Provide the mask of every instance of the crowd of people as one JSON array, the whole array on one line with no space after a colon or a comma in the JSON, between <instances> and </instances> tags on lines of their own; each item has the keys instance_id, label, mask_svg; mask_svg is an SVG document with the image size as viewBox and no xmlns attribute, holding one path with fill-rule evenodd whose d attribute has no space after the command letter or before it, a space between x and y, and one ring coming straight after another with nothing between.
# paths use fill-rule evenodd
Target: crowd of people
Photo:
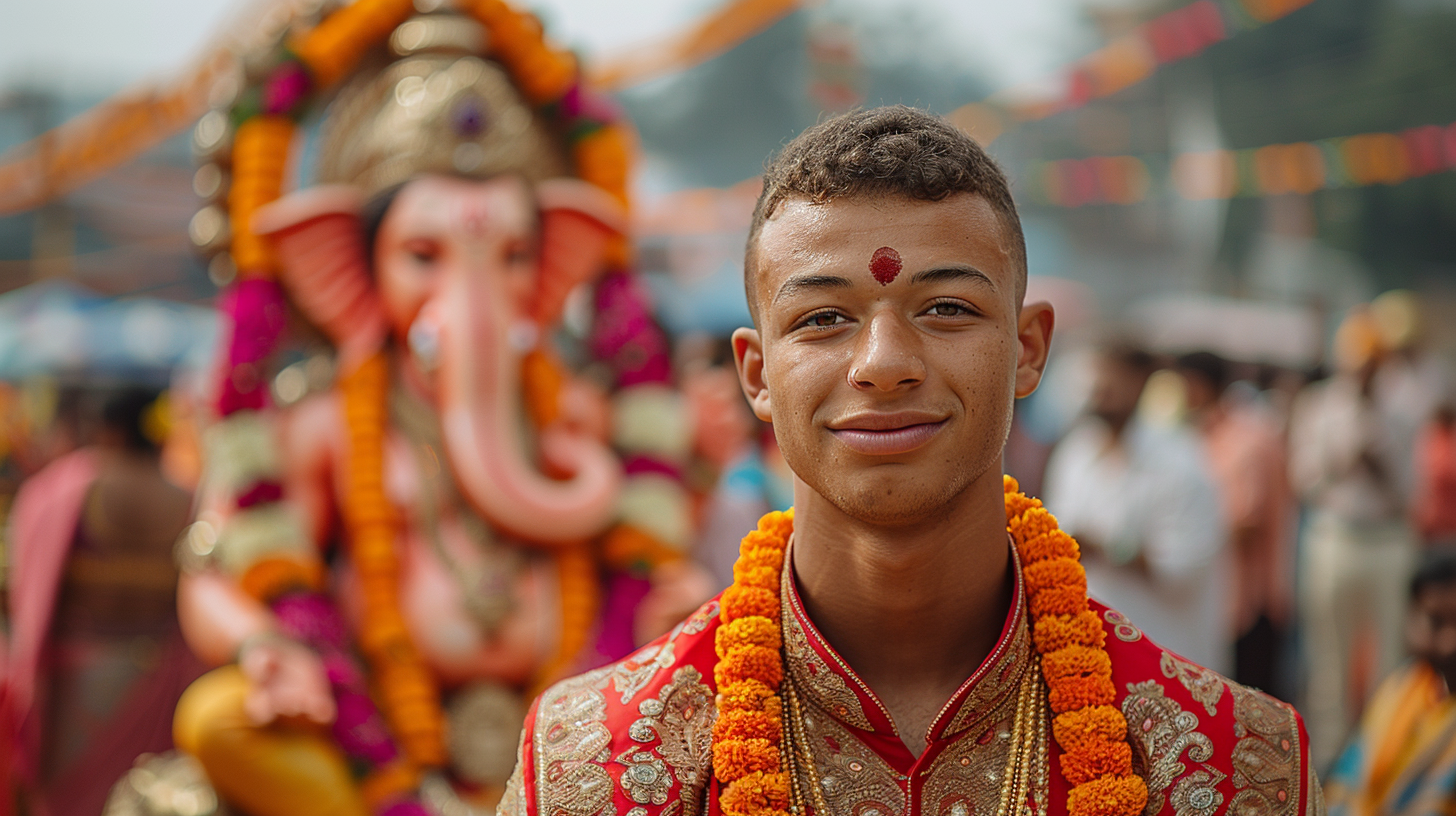
<instances>
[{"instance_id":1,"label":"crowd of people","mask_svg":"<svg viewBox=\"0 0 1456 816\"><path fill-rule=\"evenodd\" d=\"M1456 448L1453 444L1453 407L1444 362L1422 344L1417 305L1411 293L1392 292L1352 311L1334 333L1329 371L1297 372L1219 356L1211 351L1158 355L1123 333L1094 344L1085 408L1061 437L1041 451L1012 447L1007 469L1033 484L1082 545L1090 593L1140 623L1153 638L1192 659L1296 704L1306 718L1316 768L1333 768L1377 685L1419 650L1409 635L1413 579L1418 603L1448 579L1456 521Z\"/></svg>"}]
</instances>

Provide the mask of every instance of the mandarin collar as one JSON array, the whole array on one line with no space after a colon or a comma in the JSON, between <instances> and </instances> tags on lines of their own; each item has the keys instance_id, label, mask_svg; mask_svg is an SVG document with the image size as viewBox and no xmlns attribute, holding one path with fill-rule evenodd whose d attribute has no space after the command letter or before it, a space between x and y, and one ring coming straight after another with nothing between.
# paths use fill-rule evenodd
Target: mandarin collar
<instances>
[{"instance_id":1,"label":"mandarin collar","mask_svg":"<svg viewBox=\"0 0 1456 816\"><path fill-rule=\"evenodd\" d=\"M792 571L792 535L786 553L780 582L786 668L801 691L818 707L843 725L865 733L899 738L893 719L879 698L823 637L804 609ZM986 658L940 710L928 729L927 742L953 739L998 710L1001 700L1015 691L1026 668L1031 664L1031 642L1024 577L1015 546L1010 547L1014 581L1013 596L998 640Z\"/></svg>"}]
</instances>

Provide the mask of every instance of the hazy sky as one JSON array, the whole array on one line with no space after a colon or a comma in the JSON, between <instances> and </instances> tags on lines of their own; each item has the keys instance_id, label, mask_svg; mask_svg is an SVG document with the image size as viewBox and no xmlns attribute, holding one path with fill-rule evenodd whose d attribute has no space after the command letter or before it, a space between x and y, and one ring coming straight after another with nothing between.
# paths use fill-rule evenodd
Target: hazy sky
<instances>
[{"instance_id":1,"label":"hazy sky","mask_svg":"<svg viewBox=\"0 0 1456 816\"><path fill-rule=\"evenodd\" d=\"M61 82L67 87L82 90L111 90L146 79L160 77L185 65L220 28L254 6L255 0L0 0L0 88L22 82ZM910 1L938 17L964 41L966 54L998 85L1036 81L1089 45L1078 12L1084 0L822 0L836 7L854 4L881 9L905 8ZM612 53L677 29L723 0L526 0L543 16L553 37L588 54Z\"/></svg>"}]
</instances>

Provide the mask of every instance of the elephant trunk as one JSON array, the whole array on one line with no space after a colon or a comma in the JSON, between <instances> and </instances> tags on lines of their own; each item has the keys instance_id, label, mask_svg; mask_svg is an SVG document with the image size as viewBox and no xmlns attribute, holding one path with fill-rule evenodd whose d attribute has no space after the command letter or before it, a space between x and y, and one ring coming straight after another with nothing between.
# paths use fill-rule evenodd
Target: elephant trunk
<instances>
[{"instance_id":1,"label":"elephant trunk","mask_svg":"<svg viewBox=\"0 0 1456 816\"><path fill-rule=\"evenodd\" d=\"M525 541L549 545L580 541L603 532L615 514L622 481L620 466L614 455L597 440L568 433L562 429L541 429L542 454L568 476L560 480L547 477L533 461L527 424L523 422L522 363L524 352L518 305L490 286L489 274L455 272L435 305L440 308L433 315L422 313L421 319L437 319L441 418L449 460L464 495L492 523Z\"/></svg>"}]
</instances>

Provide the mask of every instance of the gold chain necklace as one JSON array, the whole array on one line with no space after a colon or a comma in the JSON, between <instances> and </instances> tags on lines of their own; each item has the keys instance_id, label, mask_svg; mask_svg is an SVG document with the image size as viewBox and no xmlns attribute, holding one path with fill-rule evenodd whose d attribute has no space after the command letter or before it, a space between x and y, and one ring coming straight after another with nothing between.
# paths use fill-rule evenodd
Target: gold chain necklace
<instances>
[{"instance_id":1,"label":"gold chain necklace","mask_svg":"<svg viewBox=\"0 0 1456 816\"><path fill-rule=\"evenodd\" d=\"M995 816L1017 816L1034 791L1045 791L1048 778L1048 757L1047 753L1048 705L1038 656L1033 655L1032 661L1025 667L1017 692L1017 699L1008 754ZM788 723L783 736L784 756L789 778L790 813L796 816L834 816L828 805L808 737L800 691L792 673L786 671L783 686ZM808 799L803 789L807 779Z\"/></svg>"}]
</instances>

